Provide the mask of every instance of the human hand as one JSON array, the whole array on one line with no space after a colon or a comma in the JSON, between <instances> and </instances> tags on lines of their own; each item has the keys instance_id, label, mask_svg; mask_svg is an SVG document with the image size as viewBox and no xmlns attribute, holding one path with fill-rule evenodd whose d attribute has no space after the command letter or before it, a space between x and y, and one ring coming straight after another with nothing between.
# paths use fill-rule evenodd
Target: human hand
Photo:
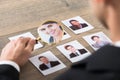
<instances>
[{"instance_id":1,"label":"human hand","mask_svg":"<svg viewBox=\"0 0 120 80\"><path fill-rule=\"evenodd\" d=\"M22 66L27 62L30 55L33 50L35 42L36 41L32 39L27 37L28 38L21 37L15 40L10 41L3 49L0 57L0 61L4 60L8 60L16 62L19 66Z\"/></svg>"}]
</instances>

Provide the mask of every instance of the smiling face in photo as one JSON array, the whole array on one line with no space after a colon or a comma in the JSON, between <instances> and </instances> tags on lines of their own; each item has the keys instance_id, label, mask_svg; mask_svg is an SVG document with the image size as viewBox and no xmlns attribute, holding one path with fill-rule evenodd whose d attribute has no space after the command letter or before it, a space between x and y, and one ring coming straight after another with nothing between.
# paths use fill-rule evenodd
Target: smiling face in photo
<instances>
[{"instance_id":1,"label":"smiling face in photo","mask_svg":"<svg viewBox=\"0 0 120 80\"><path fill-rule=\"evenodd\" d=\"M50 23L52 24L48 24L42 25L43 26L39 27L39 31L40 31L45 34L47 34L51 36L58 36L60 32L61 31L62 31L59 27L59 25L55 23Z\"/></svg>"},{"instance_id":2,"label":"smiling face in photo","mask_svg":"<svg viewBox=\"0 0 120 80\"><path fill-rule=\"evenodd\" d=\"M64 32L61 26L55 21L48 21L44 23L43 22L42 27L41 25L38 29L39 36L42 38L44 38L43 41L45 40L45 42L48 41L48 43L54 43L52 42L56 43L62 40L63 34ZM47 36L47 37L44 36L48 35ZM46 40L47 39L49 40Z\"/></svg>"}]
</instances>

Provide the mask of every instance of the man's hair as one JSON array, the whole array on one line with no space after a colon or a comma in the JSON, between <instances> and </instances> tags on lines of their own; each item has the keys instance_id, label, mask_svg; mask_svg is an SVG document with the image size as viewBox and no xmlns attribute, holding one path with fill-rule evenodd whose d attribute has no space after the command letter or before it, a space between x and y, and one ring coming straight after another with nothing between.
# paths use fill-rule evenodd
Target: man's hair
<instances>
[{"instance_id":1,"label":"man's hair","mask_svg":"<svg viewBox=\"0 0 120 80\"><path fill-rule=\"evenodd\" d=\"M92 40L96 37L99 38L99 36L92 36L91 38Z\"/></svg>"},{"instance_id":2,"label":"man's hair","mask_svg":"<svg viewBox=\"0 0 120 80\"><path fill-rule=\"evenodd\" d=\"M78 21L76 20L71 20L68 22L72 24L73 21Z\"/></svg>"},{"instance_id":3,"label":"man's hair","mask_svg":"<svg viewBox=\"0 0 120 80\"><path fill-rule=\"evenodd\" d=\"M54 21L47 21L45 22L41 25L52 24L54 24L52 23L58 24L58 22ZM64 29L60 26L58 27L62 30Z\"/></svg>"},{"instance_id":4,"label":"man's hair","mask_svg":"<svg viewBox=\"0 0 120 80\"><path fill-rule=\"evenodd\" d=\"M37 58L40 60L42 58L47 58L45 56L41 56Z\"/></svg>"},{"instance_id":5,"label":"man's hair","mask_svg":"<svg viewBox=\"0 0 120 80\"><path fill-rule=\"evenodd\" d=\"M72 47L74 46L71 45L65 45L64 47L67 51L68 49L67 48L71 46Z\"/></svg>"}]
</instances>

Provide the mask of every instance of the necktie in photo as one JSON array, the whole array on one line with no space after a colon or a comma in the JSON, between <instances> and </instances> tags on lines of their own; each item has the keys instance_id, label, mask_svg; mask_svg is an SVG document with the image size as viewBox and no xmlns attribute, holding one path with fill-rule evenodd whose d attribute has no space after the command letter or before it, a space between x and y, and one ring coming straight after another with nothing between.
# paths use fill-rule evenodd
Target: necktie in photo
<instances>
[{"instance_id":1,"label":"necktie in photo","mask_svg":"<svg viewBox=\"0 0 120 80\"><path fill-rule=\"evenodd\" d=\"M76 52L75 54L78 56L80 55Z\"/></svg>"}]
</instances>

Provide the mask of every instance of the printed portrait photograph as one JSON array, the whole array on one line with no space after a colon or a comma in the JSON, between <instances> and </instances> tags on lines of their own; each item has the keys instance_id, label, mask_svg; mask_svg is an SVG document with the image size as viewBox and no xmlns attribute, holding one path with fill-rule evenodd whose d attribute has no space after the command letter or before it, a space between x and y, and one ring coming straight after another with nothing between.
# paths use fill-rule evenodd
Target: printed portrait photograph
<instances>
[{"instance_id":1,"label":"printed portrait photograph","mask_svg":"<svg viewBox=\"0 0 120 80\"><path fill-rule=\"evenodd\" d=\"M66 67L64 64L65 63L63 63L50 51L46 51L48 52L45 52L36 56L29 58L30 62L44 75L47 75L53 73Z\"/></svg>"},{"instance_id":2,"label":"printed portrait photograph","mask_svg":"<svg viewBox=\"0 0 120 80\"><path fill-rule=\"evenodd\" d=\"M79 16L77 16L66 20L64 20L61 22L76 34L82 33L90 30L94 28L94 27L82 18Z\"/></svg>"},{"instance_id":3,"label":"printed portrait photograph","mask_svg":"<svg viewBox=\"0 0 120 80\"><path fill-rule=\"evenodd\" d=\"M69 42L59 46L57 46L57 48L65 57L69 59L72 63L77 62L81 60L82 60L92 54L84 47L76 40Z\"/></svg>"},{"instance_id":4,"label":"printed portrait photograph","mask_svg":"<svg viewBox=\"0 0 120 80\"><path fill-rule=\"evenodd\" d=\"M42 41L43 41L49 44L56 43L58 43L62 40L69 38L71 36L66 32L65 32L63 28L58 22L54 21L47 21L45 22L41 25L39 26L37 30L38 34Z\"/></svg>"},{"instance_id":5,"label":"printed portrait photograph","mask_svg":"<svg viewBox=\"0 0 120 80\"><path fill-rule=\"evenodd\" d=\"M31 32L28 32L24 33L10 37L7 39L12 40L22 37L29 37L33 39L36 39L34 36ZM36 49L38 49L44 46L39 42L38 41L36 45L35 43L34 50Z\"/></svg>"},{"instance_id":6,"label":"printed portrait photograph","mask_svg":"<svg viewBox=\"0 0 120 80\"><path fill-rule=\"evenodd\" d=\"M99 32L89 35L83 37L84 40L95 50L97 50L102 47L106 45L112 44L111 43L112 41L102 32Z\"/></svg>"}]
</instances>

